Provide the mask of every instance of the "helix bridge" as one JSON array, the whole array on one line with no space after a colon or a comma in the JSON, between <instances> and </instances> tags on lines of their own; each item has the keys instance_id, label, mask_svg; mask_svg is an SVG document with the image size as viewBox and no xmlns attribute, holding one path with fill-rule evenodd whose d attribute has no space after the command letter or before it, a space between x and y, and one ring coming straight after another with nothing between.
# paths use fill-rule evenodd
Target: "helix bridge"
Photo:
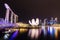
<instances>
[{"instance_id":1,"label":"helix bridge","mask_svg":"<svg viewBox=\"0 0 60 40\"><path fill-rule=\"evenodd\" d=\"M5 19L2 18L0 18L0 30L3 30L3 29L6 30L3 33L7 33L4 35L4 39L7 39L9 35L9 33L15 32L13 34L10 40L13 40L14 37L18 34L18 30L20 33L23 33L25 32L28 31L28 34L27 35L32 38L36 38L37 39L39 37L39 35L41 35L41 32L43 32L45 37L46 36L48 32L51 36L55 35L56 38L58 37L58 31L60 31L60 24L58 24L57 16L55 19L51 18L51 20L48 21L47 19L44 19L42 23L42 20L40 20L39 18L33 19L28 21L29 24L26 23L23 23L23 22L18 22L18 15L15 14L11 9L8 4L5 3L4 5L5 5L6 8L6 16L5 16ZM10 18L9 16L11 16ZM9 21L9 19L11 20ZM10 14L12 14L10 15ZM14 17L14 18L13 18ZM29 30L29 31L28 30Z\"/></svg>"}]
</instances>

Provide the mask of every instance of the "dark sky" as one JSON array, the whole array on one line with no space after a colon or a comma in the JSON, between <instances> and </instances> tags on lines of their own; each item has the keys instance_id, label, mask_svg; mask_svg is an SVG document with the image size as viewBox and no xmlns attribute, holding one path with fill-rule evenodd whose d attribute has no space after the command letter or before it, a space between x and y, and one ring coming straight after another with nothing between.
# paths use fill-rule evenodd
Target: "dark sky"
<instances>
[{"instance_id":1,"label":"dark sky","mask_svg":"<svg viewBox=\"0 0 60 40\"><path fill-rule=\"evenodd\" d=\"M38 18L36 17L43 19L44 18L57 17L60 19L60 0L1 0L0 3L0 17L4 17L5 12L6 10L4 6L4 3L10 4L9 5L14 12L19 16L19 21L28 22L28 20L34 18Z\"/></svg>"}]
</instances>

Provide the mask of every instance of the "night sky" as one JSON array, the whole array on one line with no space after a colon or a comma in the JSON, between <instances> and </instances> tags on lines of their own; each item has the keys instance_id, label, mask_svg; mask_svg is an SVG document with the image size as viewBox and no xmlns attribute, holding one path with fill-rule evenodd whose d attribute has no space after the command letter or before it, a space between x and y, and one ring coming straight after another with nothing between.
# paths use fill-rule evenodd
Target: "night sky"
<instances>
[{"instance_id":1,"label":"night sky","mask_svg":"<svg viewBox=\"0 0 60 40\"><path fill-rule=\"evenodd\" d=\"M37 17L41 19L53 17L58 17L59 21L60 19L60 0L0 0L0 17L3 17L4 19L6 8L5 10L4 3L10 4L9 5L14 12L19 16L19 21L26 22L28 22L28 20L33 18L37 18Z\"/></svg>"}]
</instances>

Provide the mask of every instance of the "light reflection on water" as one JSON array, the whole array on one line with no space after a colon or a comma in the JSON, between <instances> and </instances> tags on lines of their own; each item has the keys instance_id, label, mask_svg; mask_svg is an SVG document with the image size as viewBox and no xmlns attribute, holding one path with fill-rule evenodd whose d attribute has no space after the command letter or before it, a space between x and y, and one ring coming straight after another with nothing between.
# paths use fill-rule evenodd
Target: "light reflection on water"
<instances>
[{"instance_id":1,"label":"light reflection on water","mask_svg":"<svg viewBox=\"0 0 60 40\"><path fill-rule=\"evenodd\" d=\"M43 31L45 37L47 34L47 33L53 37L55 36L53 35L57 36L58 34L56 30L59 30L54 28L55 27L49 26L48 25L47 29L43 27L44 28L34 29L29 29L28 36L32 38L36 38L36 39L40 36L42 31ZM15 38L18 33L18 31L17 31L15 32L14 32L11 38L12 40L14 36Z\"/></svg>"},{"instance_id":2,"label":"light reflection on water","mask_svg":"<svg viewBox=\"0 0 60 40\"><path fill-rule=\"evenodd\" d=\"M42 31L43 31L45 37L47 34L48 34L52 36L53 38L55 34L56 37L57 34L55 33L57 33L55 28L51 26L49 26L48 25L47 30L43 25L42 28L38 29L30 29L28 33L28 35L32 38L38 38Z\"/></svg>"}]
</instances>

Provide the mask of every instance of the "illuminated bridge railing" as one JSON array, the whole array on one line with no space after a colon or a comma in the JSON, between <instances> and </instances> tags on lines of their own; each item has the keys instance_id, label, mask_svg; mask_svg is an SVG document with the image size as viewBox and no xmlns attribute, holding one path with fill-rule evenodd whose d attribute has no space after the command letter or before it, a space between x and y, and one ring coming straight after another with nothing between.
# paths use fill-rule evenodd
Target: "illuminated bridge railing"
<instances>
[{"instance_id":1,"label":"illuminated bridge railing","mask_svg":"<svg viewBox=\"0 0 60 40\"><path fill-rule=\"evenodd\" d=\"M12 23L14 24L8 23L4 23L0 22L0 28L11 27L16 27L16 24Z\"/></svg>"}]
</instances>

